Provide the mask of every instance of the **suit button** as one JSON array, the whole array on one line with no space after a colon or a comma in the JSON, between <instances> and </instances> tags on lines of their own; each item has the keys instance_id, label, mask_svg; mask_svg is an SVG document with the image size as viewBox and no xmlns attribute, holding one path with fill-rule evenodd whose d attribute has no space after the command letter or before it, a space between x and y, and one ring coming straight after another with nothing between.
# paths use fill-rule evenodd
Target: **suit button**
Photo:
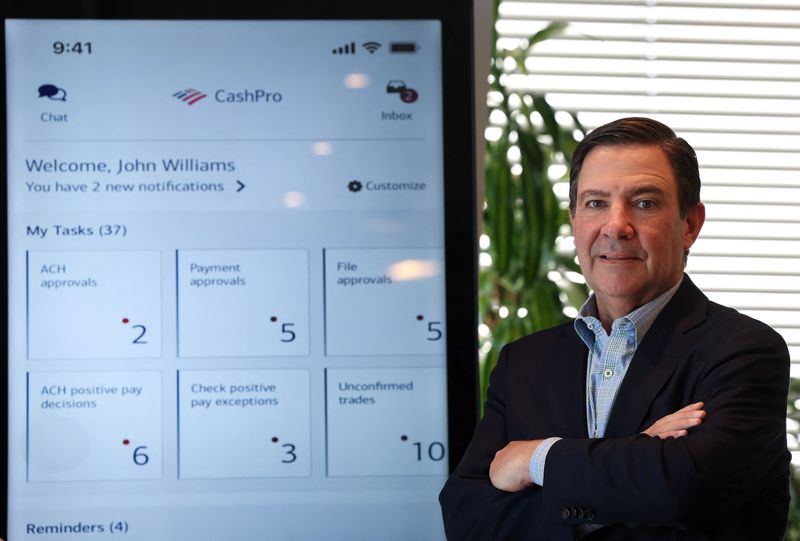
<instances>
[{"instance_id":1,"label":"suit button","mask_svg":"<svg viewBox=\"0 0 800 541\"><path fill-rule=\"evenodd\" d=\"M562 519L566 519L565 520L570 518L570 511L568 507L563 507L561 511L561 515Z\"/></svg>"},{"instance_id":2,"label":"suit button","mask_svg":"<svg viewBox=\"0 0 800 541\"><path fill-rule=\"evenodd\" d=\"M583 519L584 517L584 508L580 507L577 510L577 518L579 519Z\"/></svg>"},{"instance_id":3,"label":"suit button","mask_svg":"<svg viewBox=\"0 0 800 541\"><path fill-rule=\"evenodd\" d=\"M587 520L592 521L595 519L595 515L593 510L591 509L586 509L585 516L585 517Z\"/></svg>"}]
</instances>

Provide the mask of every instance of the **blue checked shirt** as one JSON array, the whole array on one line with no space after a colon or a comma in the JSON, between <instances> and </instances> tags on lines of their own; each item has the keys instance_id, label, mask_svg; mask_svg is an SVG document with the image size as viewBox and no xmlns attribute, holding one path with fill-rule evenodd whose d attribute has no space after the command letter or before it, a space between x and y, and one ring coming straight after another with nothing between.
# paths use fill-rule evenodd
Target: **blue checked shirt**
<instances>
[{"instance_id":1,"label":"blue checked shirt","mask_svg":"<svg viewBox=\"0 0 800 541\"><path fill-rule=\"evenodd\" d=\"M596 298L593 294L581 308L579 317L573 322L576 332L589 349L586 386L586 409L588 434L590 438L600 438L604 436L609 416L617 394L637 347L660 312L673 296L680 285L680 280L676 285L658 297L613 322L610 335L606 332L597 316ZM562 438L552 437L544 440L536 449L531 457L530 466L531 478L535 484L542 486L544 482L544 472L546 457L551 446Z\"/></svg>"}]
</instances>

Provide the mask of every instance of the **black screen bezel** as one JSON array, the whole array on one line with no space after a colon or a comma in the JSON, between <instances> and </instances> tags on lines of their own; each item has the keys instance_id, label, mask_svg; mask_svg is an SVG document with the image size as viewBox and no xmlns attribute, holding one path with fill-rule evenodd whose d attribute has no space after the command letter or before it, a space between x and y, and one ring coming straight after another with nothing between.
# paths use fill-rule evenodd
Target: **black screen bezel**
<instances>
[{"instance_id":1,"label":"black screen bezel","mask_svg":"<svg viewBox=\"0 0 800 541\"><path fill-rule=\"evenodd\" d=\"M477 285L477 259L473 50L473 0L418 0L391 2L341 2L310 0L281 3L208 2L187 4L175 2L128 2L117 0L85 0L79 3L10 1L4 6L4 18L93 19L258 20L439 20L442 26L442 68L444 147L444 195L447 337L448 428L450 471L454 469L466 449L478 418ZM0 75L4 97L0 105L4 129L1 163L5 183L0 195L4 223L8 224L7 189L7 129L5 85L5 23L0 29L3 53L0 57ZM8 362L8 233L0 236L3 262L2 271L5 285L0 292L0 303L4 308L0 336ZM0 459L4 466L0 472L0 483L8 496L8 440L0 448ZM7 398L1 402L7 408L2 417L2 429L7 439L10 405ZM7 505L0 516L0 536L7 537ZM8 364L0 372L1 389L8 389Z\"/></svg>"}]
</instances>

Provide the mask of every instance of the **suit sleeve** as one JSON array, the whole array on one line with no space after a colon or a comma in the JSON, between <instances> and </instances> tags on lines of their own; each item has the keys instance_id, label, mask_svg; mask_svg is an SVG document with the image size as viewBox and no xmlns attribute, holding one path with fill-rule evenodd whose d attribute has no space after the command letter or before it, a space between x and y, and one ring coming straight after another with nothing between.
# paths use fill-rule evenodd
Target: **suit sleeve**
<instances>
[{"instance_id":1,"label":"suit sleeve","mask_svg":"<svg viewBox=\"0 0 800 541\"><path fill-rule=\"evenodd\" d=\"M597 523L712 529L757 505L762 513L759 539L780 539L785 525L785 503L780 485L786 485L789 458L786 443L785 421L788 386L789 356L785 343L772 329L750 319L742 328L731 326L718 334L719 340L709 340L698 334L694 339L703 345L693 349L683 363L700 363L699 375L679 383L692 389L689 402L704 400L708 417L684 438L663 440L640 435L596 440L562 439L550 449L546 465L542 500L544 521L563 524L562 513L565 507L581 505L592 509Z\"/></svg>"},{"instance_id":2,"label":"suit sleeve","mask_svg":"<svg viewBox=\"0 0 800 541\"><path fill-rule=\"evenodd\" d=\"M512 540L547 539L551 538L542 519L541 487L533 487L517 493L504 492L494 488L489 479L489 466L496 452L508 443L505 419L506 379L508 375L508 347L501 351L496 368L492 373L484 414L474 433L472 441L459 465L446 483L439 497L442 509L445 529L448 539L463 541L472 540Z\"/></svg>"}]
</instances>

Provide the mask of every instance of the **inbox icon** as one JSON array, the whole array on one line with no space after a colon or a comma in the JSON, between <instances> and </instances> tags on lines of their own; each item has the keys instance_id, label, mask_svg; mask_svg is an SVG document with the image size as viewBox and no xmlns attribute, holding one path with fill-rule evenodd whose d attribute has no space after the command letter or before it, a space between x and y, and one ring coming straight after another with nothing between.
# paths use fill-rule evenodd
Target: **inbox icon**
<instances>
[{"instance_id":1,"label":"inbox icon","mask_svg":"<svg viewBox=\"0 0 800 541\"><path fill-rule=\"evenodd\" d=\"M408 87L403 80L391 80L387 83L386 92L390 94L394 93L399 94L401 100L405 103L413 103L419 98L419 93L414 89Z\"/></svg>"}]
</instances>

